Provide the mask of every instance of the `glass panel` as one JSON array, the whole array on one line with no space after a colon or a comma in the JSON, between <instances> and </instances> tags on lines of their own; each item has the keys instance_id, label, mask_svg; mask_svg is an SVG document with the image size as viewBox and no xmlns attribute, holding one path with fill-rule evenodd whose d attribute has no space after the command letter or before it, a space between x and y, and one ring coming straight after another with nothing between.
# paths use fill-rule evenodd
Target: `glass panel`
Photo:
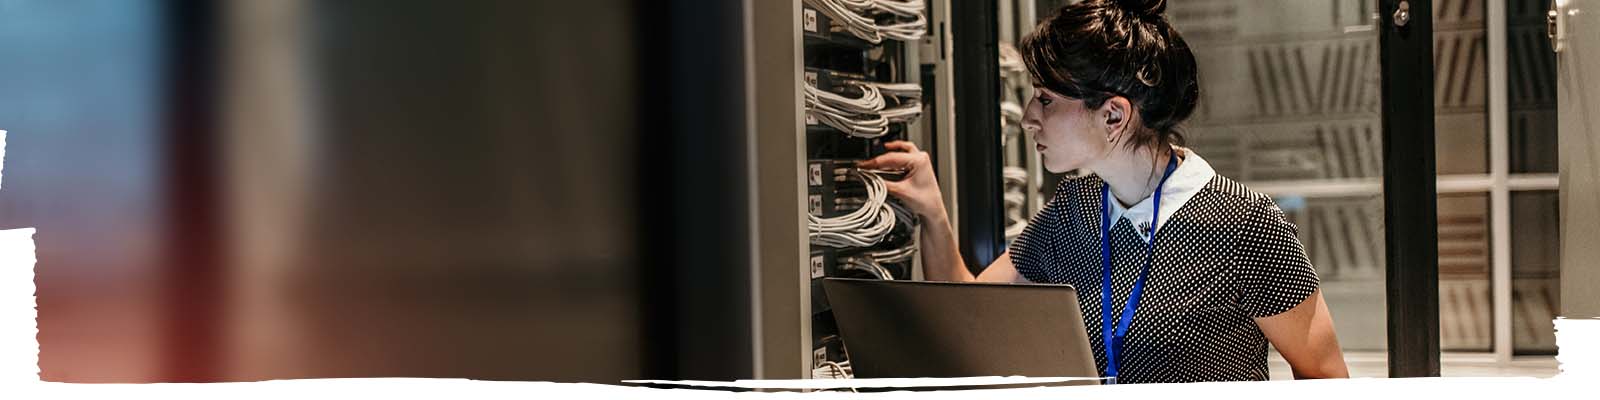
<instances>
[{"instance_id":1,"label":"glass panel","mask_svg":"<svg viewBox=\"0 0 1600 400\"><path fill-rule=\"evenodd\" d=\"M1545 12L1549 1L1510 1L1507 5L1507 50L1510 168L1513 173L1557 173L1557 135L1555 55L1546 36L1547 32Z\"/></svg>"},{"instance_id":2,"label":"glass panel","mask_svg":"<svg viewBox=\"0 0 1600 400\"><path fill-rule=\"evenodd\" d=\"M1191 144L1222 174L1243 182L1340 178L1374 178L1381 177L1377 43L1369 21L1360 16L1373 12L1367 2L1339 1L1330 1L1242 2L1208 2L1177 2L1169 4L1170 16L1194 49L1201 72L1202 100L1187 127Z\"/></svg>"},{"instance_id":3,"label":"glass panel","mask_svg":"<svg viewBox=\"0 0 1600 400\"><path fill-rule=\"evenodd\" d=\"M1512 192L1511 197L1512 318L1513 348L1515 354L1556 354L1553 320L1559 311L1560 243L1559 197L1557 191L1534 191L1530 192Z\"/></svg>"},{"instance_id":4,"label":"glass panel","mask_svg":"<svg viewBox=\"0 0 1600 400\"><path fill-rule=\"evenodd\" d=\"M1194 50L1200 70L1201 98L1198 109L1184 128L1191 147L1223 175L1273 196L1295 224L1321 279L1322 291L1334 318L1339 338L1355 376L1386 376L1385 357L1386 337L1380 110L1378 47L1371 0L1240 1L1242 0L1168 2L1168 15ZM1288 378L1287 374L1275 373L1274 378Z\"/></svg>"},{"instance_id":5,"label":"glass panel","mask_svg":"<svg viewBox=\"0 0 1600 400\"><path fill-rule=\"evenodd\" d=\"M1487 100L1487 57L1485 13L1483 0L1442 0L1434 2L1434 43L1436 151L1436 166L1438 174L1482 174L1488 172Z\"/></svg>"},{"instance_id":6,"label":"glass panel","mask_svg":"<svg viewBox=\"0 0 1600 400\"><path fill-rule=\"evenodd\" d=\"M1282 196L1275 199L1291 222L1298 226L1298 234L1321 280L1321 289L1335 320L1335 326L1340 343L1347 350L1376 352L1387 348L1384 290L1384 251L1382 199L1381 194L1373 193L1368 195L1337 197L1313 197Z\"/></svg>"},{"instance_id":7,"label":"glass panel","mask_svg":"<svg viewBox=\"0 0 1600 400\"><path fill-rule=\"evenodd\" d=\"M1442 194L1437 201L1439 270L1440 340L1441 349L1447 351L1492 351L1493 336L1493 317L1490 278L1489 208L1487 193Z\"/></svg>"}]
</instances>

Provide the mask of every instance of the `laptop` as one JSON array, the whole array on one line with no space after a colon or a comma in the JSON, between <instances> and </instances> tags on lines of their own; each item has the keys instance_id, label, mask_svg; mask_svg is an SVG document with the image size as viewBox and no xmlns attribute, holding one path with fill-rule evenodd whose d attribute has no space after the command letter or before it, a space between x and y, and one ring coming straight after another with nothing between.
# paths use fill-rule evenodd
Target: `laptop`
<instances>
[{"instance_id":1,"label":"laptop","mask_svg":"<svg viewBox=\"0 0 1600 400\"><path fill-rule=\"evenodd\" d=\"M972 377L976 376L1099 377L1074 288L1069 285L993 283L968 283L826 278L822 286L832 310L856 378ZM1071 384L1099 384L1097 380L1071 381Z\"/></svg>"}]
</instances>

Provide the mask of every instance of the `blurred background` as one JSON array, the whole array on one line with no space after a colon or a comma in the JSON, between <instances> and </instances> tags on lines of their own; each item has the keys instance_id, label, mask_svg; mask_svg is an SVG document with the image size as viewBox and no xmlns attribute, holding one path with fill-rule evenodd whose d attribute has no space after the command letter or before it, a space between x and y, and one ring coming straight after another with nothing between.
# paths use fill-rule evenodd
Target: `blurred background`
<instances>
[{"instance_id":1,"label":"blurred background","mask_svg":"<svg viewBox=\"0 0 1600 400\"><path fill-rule=\"evenodd\" d=\"M740 214L714 219L743 202L731 162L743 162L741 113L709 114L690 104L738 111L740 46L735 1L691 5L611 0L581 2L365 0L318 1L0 1L0 125L9 132L5 190L0 193L0 228L35 227L42 379L73 382L208 381L314 377L411 376L564 381L749 374L748 271L733 266L750 242ZM684 254L691 236L698 253Z\"/></svg>"}]
</instances>

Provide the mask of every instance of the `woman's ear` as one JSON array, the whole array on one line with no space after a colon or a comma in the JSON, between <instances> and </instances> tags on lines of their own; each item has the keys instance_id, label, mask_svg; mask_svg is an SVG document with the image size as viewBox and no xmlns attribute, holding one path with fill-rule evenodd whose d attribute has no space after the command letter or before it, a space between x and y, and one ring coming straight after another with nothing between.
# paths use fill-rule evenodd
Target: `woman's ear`
<instances>
[{"instance_id":1,"label":"woman's ear","mask_svg":"<svg viewBox=\"0 0 1600 400\"><path fill-rule=\"evenodd\" d=\"M1106 128L1106 133L1108 142L1114 142L1128 130L1132 114L1132 105L1126 98L1119 96L1113 96L1104 103L1097 112L1097 115Z\"/></svg>"}]
</instances>

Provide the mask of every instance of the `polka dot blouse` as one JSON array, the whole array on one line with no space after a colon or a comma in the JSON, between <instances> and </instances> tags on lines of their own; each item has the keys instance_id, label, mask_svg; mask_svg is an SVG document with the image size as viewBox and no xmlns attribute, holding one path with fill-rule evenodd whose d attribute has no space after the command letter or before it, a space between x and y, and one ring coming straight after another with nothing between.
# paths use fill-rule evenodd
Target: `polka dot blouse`
<instances>
[{"instance_id":1,"label":"polka dot blouse","mask_svg":"<svg viewBox=\"0 0 1600 400\"><path fill-rule=\"evenodd\" d=\"M1267 341L1252 318L1276 315L1299 305L1318 288L1318 278L1296 236L1296 228L1270 198L1219 175L1211 174L1169 217L1164 209L1156 231L1155 253L1144 294L1131 323L1120 354L1120 383L1268 380ZM1104 376L1106 365L1101 328L1100 198L1103 181L1092 175L1062 180L1053 199L1031 221L1024 233L1011 244L1010 255L1019 274L1032 282L1074 285L1078 289L1079 303L1098 368ZM1118 218L1111 232L1113 260L1113 307L1120 311L1144 262L1147 244L1128 218Z\"/></svg>"}]
</instances>

